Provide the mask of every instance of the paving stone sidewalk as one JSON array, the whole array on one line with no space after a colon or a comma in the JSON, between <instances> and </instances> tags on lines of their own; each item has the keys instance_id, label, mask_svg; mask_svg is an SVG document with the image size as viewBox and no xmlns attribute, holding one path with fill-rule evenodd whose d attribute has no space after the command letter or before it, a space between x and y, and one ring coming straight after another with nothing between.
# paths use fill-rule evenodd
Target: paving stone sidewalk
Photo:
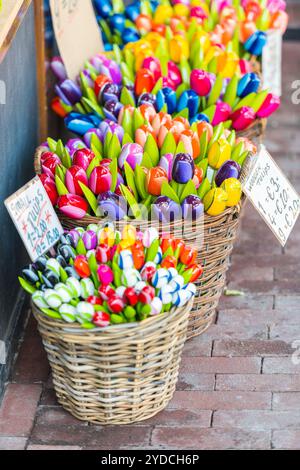
<instances>
[{"instance_id":1,"label":"paving stone sidewalk","mask_svg":"<svg viewBox=\"0 0 300 470\"><path fill-rule=\"evenodd\" d=\"M256 212L248 204L239 239L234 251L228 282L229 288L243 291L245 295L240 297L222 297L216 322L207 333L187 343L184 351L178 388L172 401L167 409L151 420L138 425L119 427L95 427L79 422L60 407L56 402L48 365L34 321L30 319L10 383L7 388L0 412L0 449L104 449L108 450L129 449L300 449L300 365L293 365L292 358L294 341L300 341L300 284L299 280L300 254L299 248L300 234L298 222L286 248L282 249ZM300 77L299 44L285 43L284 48L284 88L282 108L271 121L267 132L266 145L298 190L300 190L300 105L291 104L292 82Z\"/></svg>"}]
</instances>

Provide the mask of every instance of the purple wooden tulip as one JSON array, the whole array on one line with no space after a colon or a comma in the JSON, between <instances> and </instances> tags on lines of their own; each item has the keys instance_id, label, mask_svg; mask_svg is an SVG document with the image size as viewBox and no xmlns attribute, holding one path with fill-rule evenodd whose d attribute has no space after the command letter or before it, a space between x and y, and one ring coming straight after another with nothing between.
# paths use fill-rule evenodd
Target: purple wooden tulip
<instances>
[{"instance_id":1,"label":"purple wooden tulip","mask_svg":"<svg viewBox=\"0 0 300 470\"><path fill-rule=\"evenodd\" d=\"M135 143L128 143L123 146L121 153L119 157L118 162L120 169L124 169L124 163L127 162L131 167L134 170L137 164L140 165L142 161L143 155L143 149L139 144Z\"/></svg>"},{"instance_id":2,"label":"purple wooden tulip","mask_svg":"<svg viewBox=\"0 0 300 470\"><path fill-rule=\"evenodd\" d=\"M109 119L115 122L117 122L119 113L122 108L123 108L123 104L118 101L115 101L114 99L110 99L112 100L107 101L104 106L103 109L105 115L107 119Z\"/></svg>"},{"instance_id":3,"label":"purple wooden tulip","mask_svg":"<svg viewBox=\"0 0 300 470\"><path fill-rule=\"evenodd\" d=\"M100 134L100 138L102 142L103 143L106 136L107 132L110 132L118 137L120 143L121 145L124 135L124 129L118 124L108 119L106 119L100 123L99 128Z\"/></svg>"},{"instance_id":4,"label":"purple wooden tulip","mask_svg":"<svg viewBox=\"0 0 300 470\"><path fill-rule=\"evenodd\" d=\"M108 83L104 85L101 91L101 99L103 103L105 103L110 100L118 102L120 97L120 91L119 86L113 83Z\"/></svg>"},{"instance_id":5,"label":"purple wooden tulip","mask_svg":"<svg viewBox=\"0 0 300 470\"><path fill-rule=\"evenodd\" d=\"M95 135L102 141L102 133L100 129L96 128L92 128L84 134L83 139L83 140L86 145L86 146L90 147L91 143L92 136Z\"/></svg>"},{"instance_id":6,"label":"purple wooden tulip","mask_svg":"<svg viewBox=\"0 0 300 470\"><path fill-rule=\"evenodd\" d=\"M119 65L115 62L111 60L108 66L108 71L109 69L110 76L113 82L114 83L120 85L122 82L122 74Z\"/></svg>"},{"instance_id":7,"label":"purple wooden tulip","mask_svg":"<svg viewBox=\"0 0 300 470\"><path fill-rule=\"evenodd\" d=\"M94 231L90 230L88 230L83 234L82 239L86 249L88 250L92 250L96 248L98 242L97 235Z\"/></svg>"},{"instance_id":8,"label":"purple wooden tulip","mask_svg":"<svg viewBox=\"0 0 300 470\"><path fill-rule=\"evenodd\" d=\"M92 58L91 58L89 62L91 63L91 64L95 69L98 73L100 73L101 67L103 64L103 60L102 56L98 55L97 55Z\"/></svg>"},{"instance_id":9,"label":"purple wooden tulip","mask_svg":"<svg viewBox=\"0 0 300 470\"><path fill-rule=\"evenodd\" d=\"M107 217L111 220L120 220L124 218L127 214L127 206L126 202L123 197L117 195L117 194L107 191L107 192L100 194L98 198L98 207L97 216Z\"/></svg>"},{"instance_id":10,"label":"purple wooden tulip","mask_svg":"<svg viewBox=\"0 0 300 470\"><path fill-rule=\"evenodd\" d=\"M60 82L65 81L63 80L67 79L67 73L64 64L62 60L59 56L56 56L52 58L51 62L50 67L52 71L58 80Z\"/></svg>"},{"instance_id":11,"label":"purple wooden tulip","mask_svg":"<svg viewBox=\"0 0 300 470\"><path fill-rule=\"evenodd\" d=\"M58 85L55 86L55 91L65 104L72 106L79 102L81 100L82 94L80 88L76 83L69 79L66 79Z\"/></svg>"},{"instance_id":12,"label":"purple wooden tulip","mask_svg":"<svg viewBox=\"0 0 300 470\"><path fill-rule=\"evenodd\" d=\"M181 204L183 217L185 219L190 219L195 220L202 216L204 212L204 206L199 196L193 195L188 195Z\"/></svg>"},{"instance_id":13,"label":"purple wooden tulip","mask_svg":"<svg viewBox=\"0 0 300 470\"><path fill-rule=\"evenodd\" d=\"M152 216L157 220L164 223L172 222L176 220L182 219L182 211L181 206L167 196L159 196L155 201L152 207Z\"/></svg>"},{"instance_id":14,"label":"purple wooden tulip","mask_svg":"<svg viewBox=\"0 0 300 470\"><path fill-rule=\"evenodd\" d=\"M216 104L216 108L214 116L211 124L214 126L218 125L219 123L227 121L229 119L231 112L231 108L229 104L221 101Z\"/></svg>"},{"instance_id":15,"label":"purple wooden tulip","mask_svg":"<svg viewBox=\"0 0 300 470\"><path fill-rule=\"evenodd\" d=\"M88 86L92 88L94 88L94 80L92 79L91 72L89 70L85 69L82 72L82 73L86 80ZM78 75L77 82L79 86L81 85L81 81L79 76Z\"/></svg>"},{"instance_id":16,"label":"purple wooden tulip","mask_svg":"<svg viewBox=\"0 0 300 470\"><path fill-rule=\"evenodd\" d=\"M173 163L172 176L175 182L182 184L184 184L193 179L194 175L195 167L193 159L188 153L180 153L175 156Z\"/></svg>"},{"instance_id":17,"label":"purple wooden tulip","mask_svg":"<svg viewBox=\"0 0 300 470\"><path fill-rule=\"evenodd\" d=\"M217 173L215 178L215 182L218 187L220 187L223 182L227 179L230 178L234 178L238 179L240 177L241 169L240 165L235 161L231 160L228 160L220 167Z\"/></svg>"},{"instance_id":18,"label":"purple wooden tulip","mask_svg":"<svg viewBox=\"0 0 300 470\"><path fill-rule=\"evenodd\" d=\"M78 242L81 237L80 238L80 234L77 230L73 229L72 230L68 232L69 237L70 236L73 241L74 246L76 247Z\"/></svg>"},{"instance_id":19,"label":"purple wooden tulip","mask_svg":"<svg viewBox=\"0 0 300 470\"><path fill-rule=\"evenodd\" d=\"M69 139L69 140L65 146L71 157L72 158L75 152L80 149L86 148L86 146L84 142L80 139L78 138L74 138L76 139Z\"/></svg>"},{"instance_id":20,"label":"purple wooden tulip","mask_svg":"<svg viewBox=\"0 0 300 470\"><path fill-rule=\"evenodd\" d=\"M164 155L163 155L160 160L158 166L162 168L166 171L168 178L169 181L173 180L172 179L173 160L173 154L169 153Z\"/></svg>"}]
</instances>

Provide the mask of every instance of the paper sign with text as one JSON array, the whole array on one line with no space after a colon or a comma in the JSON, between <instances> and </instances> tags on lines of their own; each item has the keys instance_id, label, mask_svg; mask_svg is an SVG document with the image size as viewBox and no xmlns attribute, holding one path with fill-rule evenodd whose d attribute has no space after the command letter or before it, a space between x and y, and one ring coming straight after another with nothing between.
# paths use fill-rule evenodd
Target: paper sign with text
<instances>
[{"instance_id":1,"label":"paper sign with text","mask_svg":"<svg viewBox=\"0 0 300 470\"><path fill-rule=\"evenodd\" d=\"M280 97L282 93L282 33L278 30L270 30L267 34L267 43L263 50L262 59L262 66L263 84L264 88L268 88L272 93Z\"/></svg>"},{"instance_id":2,"label":"paper sign with text","mask_svg":"<svg viewBox=\"0 0 300 470\"><path fill-rule=\"evenodd\" d=\"M100 29L97 23L91 0L50 0L50 5L54 30L60 54L66 67L67 73L70 79L74 80L88 59L104 50L101 35Z\"/></svg>"},{"instance_id":3,"label":"paper sign with text","mask_svg":"<svg viewBox=\"0 0 300 470\"><path fill-rule=\"evenodd\" d=\"M54 210L51 202L39 178L40 177L36 177L4 201L6 207L24 243L30 257L32 261L36 261L38 257L47 252L57 242L64 231L58 218Z\"/></svg>"},{"instance_id":4,"label":"paper sign with text","mask_svg":"<svg viewBox=\"0 0 300 470\"><path fill-rule=\"evenodd\" d=\"M254 206L278 239L282 246L284 247L300 213L300 197L262 144L260 150L247 177L243 182L243 190Z\"/></svg>"}]
</instances>

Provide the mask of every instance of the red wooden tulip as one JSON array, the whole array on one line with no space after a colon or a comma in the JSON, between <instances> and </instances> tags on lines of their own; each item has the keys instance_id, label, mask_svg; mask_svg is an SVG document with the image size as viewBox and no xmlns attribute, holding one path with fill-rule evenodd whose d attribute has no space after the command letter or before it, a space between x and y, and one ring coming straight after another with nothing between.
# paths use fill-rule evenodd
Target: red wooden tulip
<instances>
[{"instance_id":1,"label":"red wooden tulip","mask_svg":"<svg viewBox=\"0 0 300 470\"><path fill-rule=\"evenodd\" d=\"M59 195L58 194L54 180L47 175L45 174L44 174L39 175L39 176L42 183L53 206L55 206L57 203Z\"/></svg>"},{"instance_id":2,"label":"red wooden tulip","mask_svg":"<svg viewBox=\"0 0 300 470\"><path fill-rule=\"evenodd\" d=\"M60 196L57 202L57 206L64 215L73 219L79 219L83 218L86 214L88 210L88 204L86 200L80 196L75 195L71 194Z\"/></svg>"}]
</instances>

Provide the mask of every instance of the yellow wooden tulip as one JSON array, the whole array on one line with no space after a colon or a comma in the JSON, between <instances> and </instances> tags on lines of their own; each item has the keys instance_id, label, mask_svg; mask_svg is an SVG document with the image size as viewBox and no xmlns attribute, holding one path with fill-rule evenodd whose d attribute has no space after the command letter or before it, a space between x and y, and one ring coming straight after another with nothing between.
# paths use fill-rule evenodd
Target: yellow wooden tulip
<instances>
[{"instance_id":1,"label":"yellow wooden tulip","mask_svg":"<svg viewBox=\"0 0 300 470\"><path fill-rule=\"evenodd\" d=\"M220 71L220 75L224 78L232 78L234 74L236 74L238 69L239 63L239 59L238 55L234 52L229 50L226 54L226 63L223 69L221 70Z\"/></svg>"},{"instance_id":2,"label":"yellow wooden tulip","mask_svg":"<svg viewBox=\"0 0 300 470\"><path fill-rule=\"evenodd\" d=\"M183 59L188 59L189 55L189 46L188 41L184 39L181 35L174 35L174 36L170 41L169 46L169 50L170 56L173 61L178 63Z\"/></svg>"},{"instance_id":3,"label":"yellow wooden tulip","mask_svg":"<svg viewBox=\"0 0 300 470\"><path fill-rule=\"evenodd\" d=\"M221 187L227 193L228 199L226 204L228 208L236 205L240 202L242 191L241 184L239 180L235 178L228 178L222 183Z\"/></svg>"},{"instance_id":4,"label":"yellow wooden tulip","mask_svg":"<svg viewBox=\"0 0 300 470\"><path fill-rule=\"evenodd\" d=\"M173 6L174 14L180 17L187 17L189 14L190 9L187 6L183 4L177 4Z\"/></svg>"},{"instance_id":5,"label":"yellow wooden tulip","mask_svg":"<svg viewBox=\"0 0 300 470\"><path fill-rule=\"evenodd\" d=\"M172 7L168 5L159 5L156 10L154 16L154 22L157 24L164 24L168 19L172 17L173 11Z\"/></svg>"},{"instance_id":6,"label":"yellow wooden tulip","mask_svg":"<svg viewBox=\"0 0 300 470\"><path fill-rule=\"evenodd\" d=\"M214 216L220 215L226 208L227 205L227 201L228 197L226 192L221 188L216 188L212 189L205 195L203 200L205 212L209 215Z\"/></svg>"},{"instance_id":7,"label":"yellow wooden tulip","mask_svg":"<svg viewBox=\"0 0 300 470\"><path fill-rule=\"evenodd\" d=\"M208 162L211 167L215 169L219 169L225 161L229 160L231 155L231 147L229 143L224 137L220 137L218 140L213 143L208 153Z\"/></svg>"}]
</instances>

